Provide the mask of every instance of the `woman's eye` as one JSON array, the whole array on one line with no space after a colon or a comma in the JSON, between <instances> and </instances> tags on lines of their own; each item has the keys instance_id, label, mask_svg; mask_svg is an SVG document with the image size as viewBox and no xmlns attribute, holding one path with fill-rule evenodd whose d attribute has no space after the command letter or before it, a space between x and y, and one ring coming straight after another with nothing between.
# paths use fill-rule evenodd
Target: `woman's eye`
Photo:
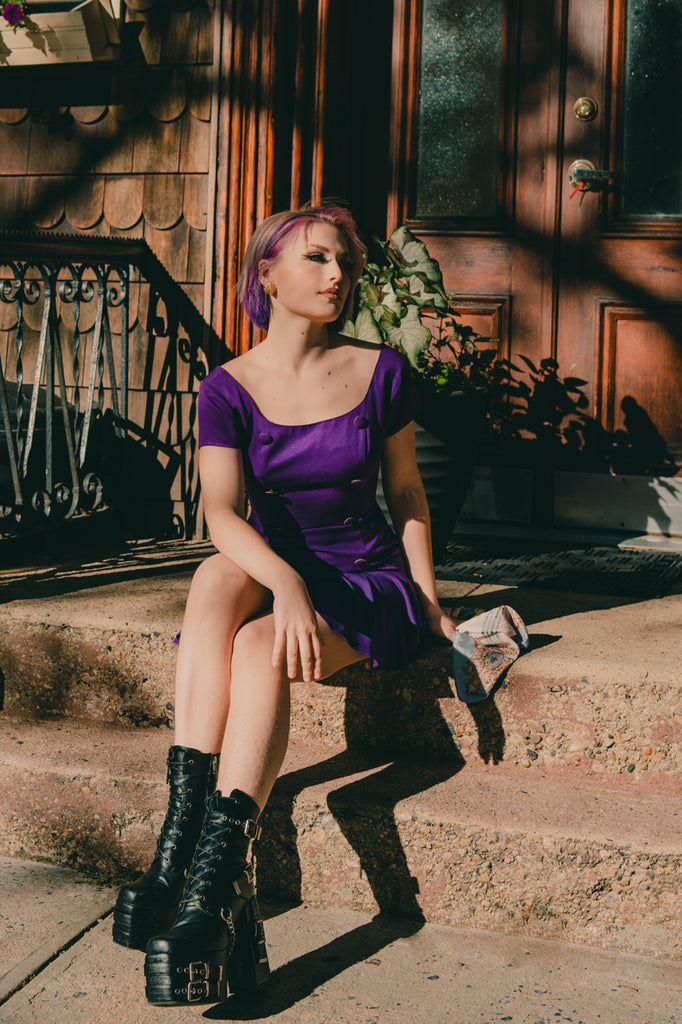
<instances>
[{"instance_id":1,"label":"woman's eye","mask_svg":"<svg viewBox=\"0 0 682 1024\"><path fill-rule=\"evenodd\" d=\"M352 275L354 268L353 262L349 259L345 259L340 261L340 267L344 273L350 276Z\"/></svg>"},{"instance_id":2,"label":"woman's eye","mask_svg":"<svg viewBox=\"0 0 682 1024\"><path fill-rule=\"evenodd\" d=\"M326 261L324 254L320 252L314 252L306 254L306 259L316 262L322 263Z\"/></svg>"}]
</instances>

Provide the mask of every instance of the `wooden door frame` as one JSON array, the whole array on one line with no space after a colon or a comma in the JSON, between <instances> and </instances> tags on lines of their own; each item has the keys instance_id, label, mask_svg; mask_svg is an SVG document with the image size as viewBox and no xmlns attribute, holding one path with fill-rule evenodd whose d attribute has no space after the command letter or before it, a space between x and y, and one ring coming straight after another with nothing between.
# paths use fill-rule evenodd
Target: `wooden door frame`
<instances>
[{"instance_id":1,"label":"wooden door frame","mask_svg":"<svg viewBox=\"0 0 682 1024\"><path fill-rule=\"evenodd\" d=\"M255 227L276 210L299 207L303 202L319 200L323 184L325 122L327 115L329 27L330 0L296 0L295 9L283 0L222 0L220 57L215 63L220 84L216 158L212 326L231 354L247 351L261 336L242 311L236 289L242 258Z\"/></svg>"}]
</instances>

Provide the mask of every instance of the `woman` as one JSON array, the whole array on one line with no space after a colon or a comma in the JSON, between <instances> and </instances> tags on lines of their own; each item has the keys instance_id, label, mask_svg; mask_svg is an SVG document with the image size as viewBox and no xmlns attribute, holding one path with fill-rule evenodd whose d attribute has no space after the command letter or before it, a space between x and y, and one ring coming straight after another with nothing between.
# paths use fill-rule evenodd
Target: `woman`
<instances>
[{"instance_id":1,"label":"woman","mask_svg":"<svg viewBox=\"0 0 682 1024\"><path fill-rule=\"evenodd\" d=\"M122 944L146 949L147 996L153 1004L211 1001L251 989L267 977L268 967L249 858L249 844L259 831L257 820L279 772L288 743L290 682L320 680L348 665L369 658L374 666L398 668L411 661L426 630L452 640L456 624L438 607L431 554L428 510L415 459L413 417L416 403L407 360L398 352L337 334L363 266L364 252L349 212L339 207L324 206L277 214L261 224L249 244L239 284L245 312L268 334L258 346L208 374L199 391L200 471L205 514L217 553L201 565L193 579L182 629L177 670L175 744L169 752L170 803L152 867L141 880L120 891L113 935ZM384 489L398 537L390 531L374 499L380 462ZM212 793L216 756L220 754L216 788ZM251 508L244 519L245 493Z\"/></svg>"}]
</instances>

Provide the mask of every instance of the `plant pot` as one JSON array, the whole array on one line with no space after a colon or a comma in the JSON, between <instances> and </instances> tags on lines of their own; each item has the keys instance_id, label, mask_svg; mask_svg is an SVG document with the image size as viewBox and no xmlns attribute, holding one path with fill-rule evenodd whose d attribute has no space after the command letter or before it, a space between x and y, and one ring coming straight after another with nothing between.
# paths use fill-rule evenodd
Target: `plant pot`
<instances>
[{"instance_id":1,"label":"plant pot","mask_svg":"<svg viewBox=\"0 0 682 1024\"><path fill-rule=\"evenodd\" d=\"M120 55L121 0L80 0L76 2L60 2L56 0L37 0L30 5L25 27L14 30L3 21L0 30L0 66L17 66L73 63L114 60Z\"/></svg>"},{"instance_id":2,"label":"plant pot","mask_svg":"<svg viewBox=\"0 0 682 1024\"><path fill-rule=\"evenodd\" d=\"M430 511L434 563L438 564L442 558L466 498L474 467L475 444L485 413L484 396L477 392L461 392L448 395L422 393L422 408L415 424L415 434L417 461ZM380 478L376 499L384 514L389 515Z\"/></svg>"}]
</instances>

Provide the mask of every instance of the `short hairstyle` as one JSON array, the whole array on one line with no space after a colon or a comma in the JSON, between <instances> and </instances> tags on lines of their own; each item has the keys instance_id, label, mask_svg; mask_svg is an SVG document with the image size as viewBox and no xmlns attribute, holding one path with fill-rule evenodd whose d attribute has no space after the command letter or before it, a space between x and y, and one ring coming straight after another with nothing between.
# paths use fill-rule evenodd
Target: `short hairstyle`
<instances>
[{"instance_id":1,"label":"short hairstyle","mask_svg":"<svg viewBox=\"0 0 682 1024\"><path fill-rule=\"evenodd\" d=\"M349 210L329 203L281 212L270 216L257 227L248 245L238 284L239 297L249 319L259 328L266 329L270 322L271 304L260 280L260 265L263 260L274 262L280 254L286 237L306 223L320 222L329 224L336 228L345 239L353 265L349 294L343 309L334 324L343 323L353 298L353 291L362 273L367 249L358 236L354 220Z\"/></svg>"}]
</instances>

